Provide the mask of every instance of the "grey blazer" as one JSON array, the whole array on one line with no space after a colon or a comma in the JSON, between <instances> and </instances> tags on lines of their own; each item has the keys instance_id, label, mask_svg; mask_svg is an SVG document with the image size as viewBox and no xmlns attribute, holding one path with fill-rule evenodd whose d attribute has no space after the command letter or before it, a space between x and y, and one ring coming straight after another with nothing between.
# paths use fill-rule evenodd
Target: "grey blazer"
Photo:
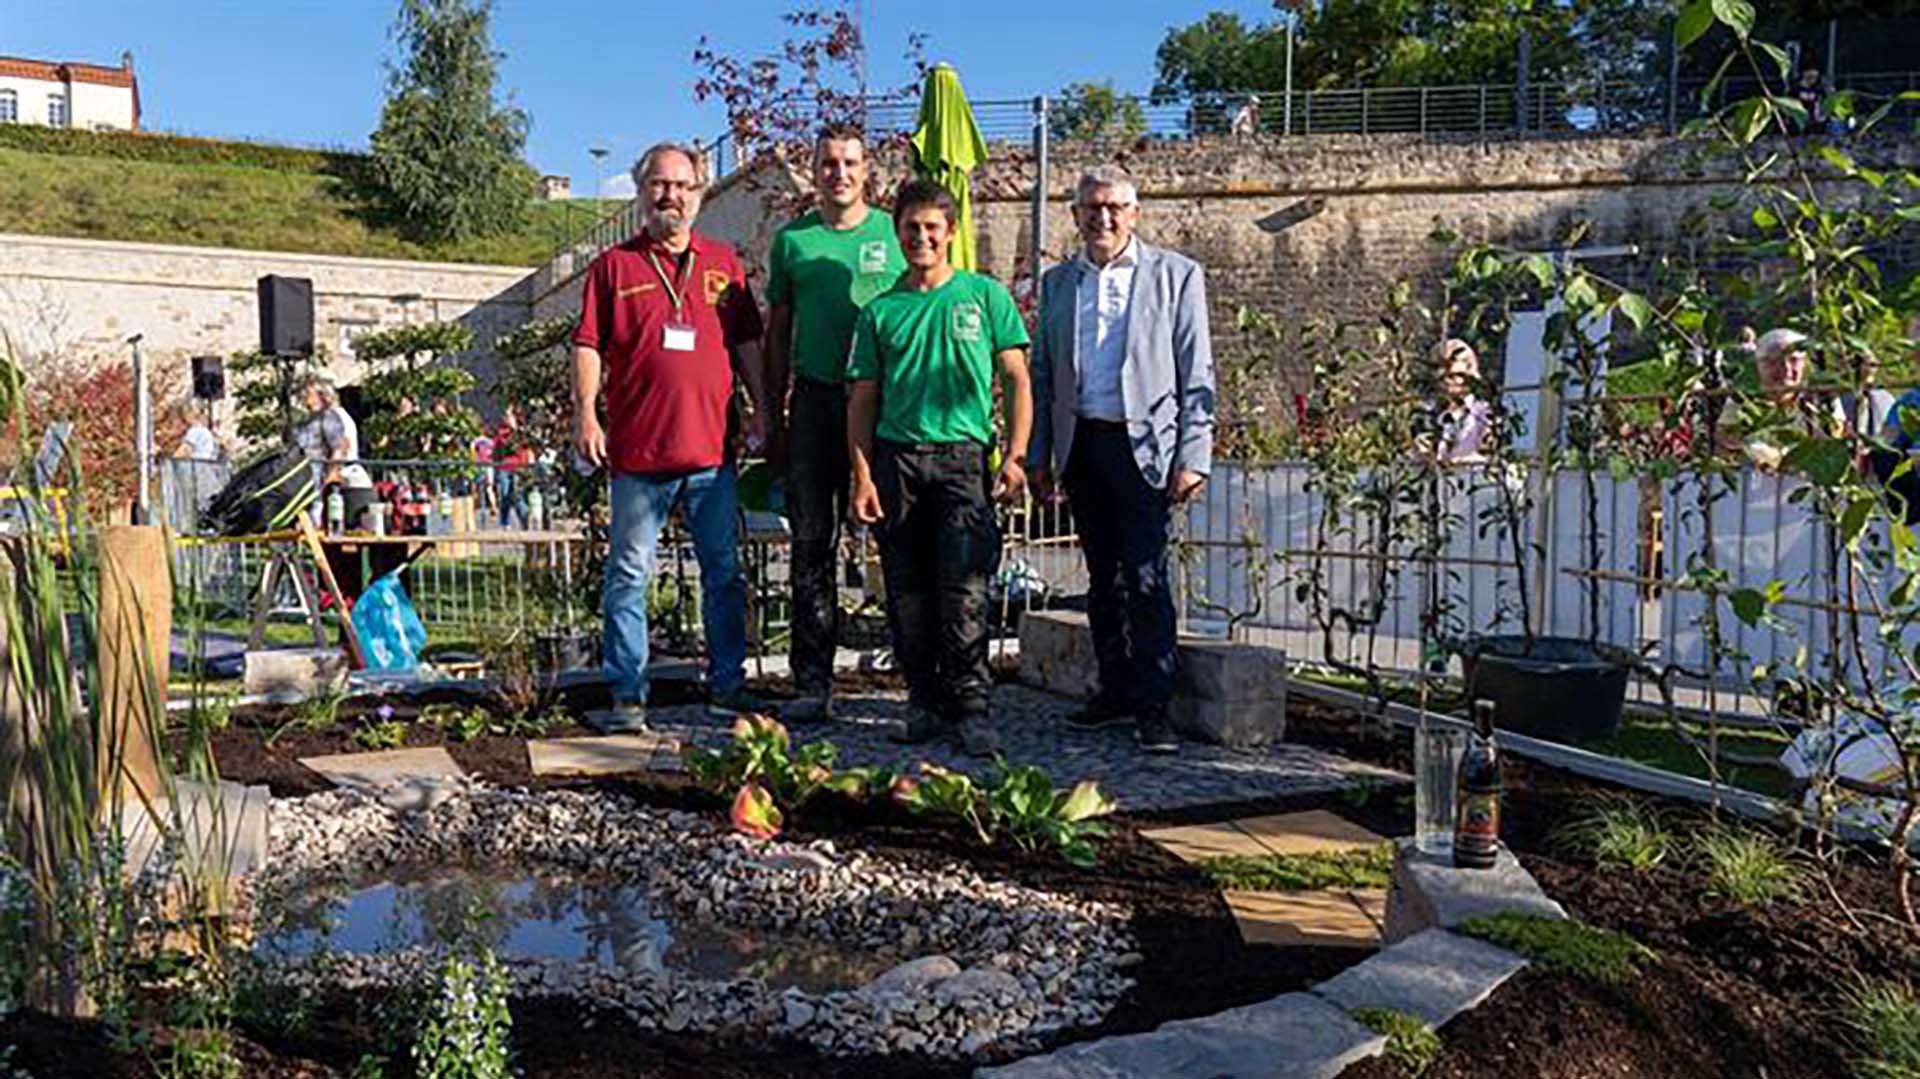
<instances>
[{"instance_id":1,"label":"grey blazer","mask_svg":"<svg viewBox=\"0 0 1920 1079\"><path fill-rule=\"evenodd\" d=\"M1204 272L1198 263L1176 252L1139 242L1121 383L1124 411L1136 461L1147 484L1162 489L1176 470L1210 473L1215 417L1215 388ZM1075 431L1077 392L1077 297L1083 271L1078 257L1047 269L1043 279L1043 298L1032 361L1035 420L1029 452L1029 469L1051 467L1056 478L1064 471Z\"/></svg>"}]
</instances>

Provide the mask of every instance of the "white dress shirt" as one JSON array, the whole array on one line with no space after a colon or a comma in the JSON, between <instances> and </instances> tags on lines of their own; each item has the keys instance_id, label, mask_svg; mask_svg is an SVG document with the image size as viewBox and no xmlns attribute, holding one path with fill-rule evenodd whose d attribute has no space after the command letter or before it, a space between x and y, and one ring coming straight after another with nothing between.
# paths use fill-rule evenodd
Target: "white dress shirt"
<instances>
[{"instance_id":1,"label":"white dress shirt","mask_svg":"<svg viewBox=\"0 0 1920 1079\"><path fill-rule=\"evenodd\" d=\"M1097 266L1081 253L1082 272L1077 293L1075 368L1077 391L1076 413L1083 417L1120 422L1126 418L1120 378L1125 357L1133 286L1138 254L1138 238L1130 238L1127 246L1104 266Z\"/></svg>"}]
</instances>

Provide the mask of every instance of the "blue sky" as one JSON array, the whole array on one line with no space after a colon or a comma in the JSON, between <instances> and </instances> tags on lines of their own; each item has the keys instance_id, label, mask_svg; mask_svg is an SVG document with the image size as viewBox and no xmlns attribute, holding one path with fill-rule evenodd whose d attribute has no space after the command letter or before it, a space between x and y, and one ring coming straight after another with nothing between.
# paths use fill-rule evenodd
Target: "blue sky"
<instances>
[{"instance_id":1,"label":"blue sky","mask_svg":"<svg viewBox=\"0 0 1920 1079\"><path fill-rule=\"evenodd\" d=\"M115 63L124 49L133 51L147 126L195 134L362 148L378 118L395 0L217 0L213 3L141 0L0 0L0 55ZM614 174L650 141L667 136L709 138L724 126L718 108L693 102L691 53L703 33L732 55L758 55L778 47L789 3L752 0L681 0L675 3L497 0L493 42L505 55L501 84L533 118L528 157L541 171L571 175L580 194L592 188L595 168L586 148L597 143L613 149L606 172ZM956 3L865 0L871 86L896 86L908 76L903 54L909 33L927 33L929 58L953 63L975 100L1026 98L1080 80L1110 80L1122 90L1145 91L1152 82L1154 51L1168 28L1194 21L1210 10L1231 10L1255 22L1272 17L1270 0L968 0Z\"/></svg>"}]
</instances>

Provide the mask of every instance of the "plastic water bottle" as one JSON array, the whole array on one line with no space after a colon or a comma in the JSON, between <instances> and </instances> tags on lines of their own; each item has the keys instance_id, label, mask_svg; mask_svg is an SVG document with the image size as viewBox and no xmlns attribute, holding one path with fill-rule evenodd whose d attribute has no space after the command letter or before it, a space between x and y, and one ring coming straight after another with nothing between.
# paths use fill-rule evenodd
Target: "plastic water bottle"
<instances>
[{"instance_id":1,"label":"plastic water bottle","mask_svg":"<svg viewBox=\"0 0 1920 1079\"><path fill-rule=\"evenodd\" d=\"M525 502L525 526L528 531L541 532L544 527L544 500L538 487L531 487L527 494Z\"/></svg>"},{"instance_id":2,"label":"plastic water bottle","mask_svg":"<svg viewBox=\"0 0 1920 1079\"><path fill-rule=\"evenodd\" d=\"M343 495L338 487L334 487L327 495L325 509L328 533L335 535L343 534L345 530L345 504Z\"/></svg>"}]
</instances>

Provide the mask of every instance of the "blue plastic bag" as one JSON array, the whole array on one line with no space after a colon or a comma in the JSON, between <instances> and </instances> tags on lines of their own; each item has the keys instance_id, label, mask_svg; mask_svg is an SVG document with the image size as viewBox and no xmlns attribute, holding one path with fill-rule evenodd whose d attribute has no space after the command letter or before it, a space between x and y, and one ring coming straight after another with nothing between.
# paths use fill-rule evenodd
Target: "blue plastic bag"
<instances>
[{"instance_id":1,"label":"blue plastic bag","mask_svg":"<svg viewBox=\"0 0 1920 1079\"><path fill-rule=\"evenodd\" d=\"M352 609L351 616L357 639L368 670L381 671L405 671L414 669L427 639L425 627L399 579L397 571L382 575L363 593Z\"/></svg>"}]
</instances>

